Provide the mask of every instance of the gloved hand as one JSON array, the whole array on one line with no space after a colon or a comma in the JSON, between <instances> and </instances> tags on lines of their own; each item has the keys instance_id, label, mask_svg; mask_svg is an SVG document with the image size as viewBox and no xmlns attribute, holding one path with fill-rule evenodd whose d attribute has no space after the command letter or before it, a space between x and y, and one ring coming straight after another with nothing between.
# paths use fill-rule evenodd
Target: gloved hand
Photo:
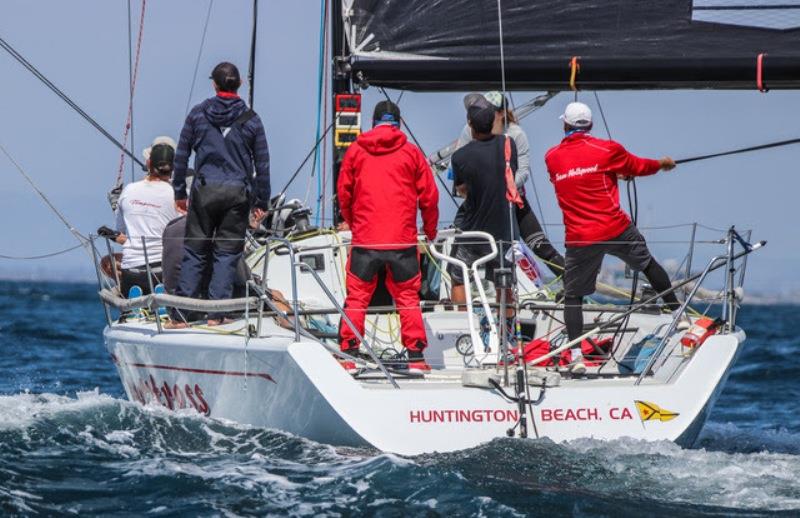
<instances>
[{"instance_id":1,"label":"gloved hand","mask_svg":"<svg viewBox=\"0 0 800 518\"><path fill-rule=\"evenodd\" d=\"M97 229L97 234L102 237L110 239L115 241L120 234L120 232L112 229L104 225Z\"/></svg>"}]
</instances>

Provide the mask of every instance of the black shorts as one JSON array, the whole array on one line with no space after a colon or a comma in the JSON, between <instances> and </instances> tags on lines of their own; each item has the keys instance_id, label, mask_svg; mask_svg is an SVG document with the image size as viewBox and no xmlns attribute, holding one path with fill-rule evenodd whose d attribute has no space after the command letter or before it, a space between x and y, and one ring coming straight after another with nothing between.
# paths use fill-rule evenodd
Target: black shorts
<instances>
[{"instance_id":1,"label":"black shorts","mask_svg":"<svg viewBox=\"0 0 800 518\"><path fill-rule=\"evenodd\" d=\"M140 287L143 295L150 294L150 281L148 277L146 265L142 265L134 268L125 269L121 269L120 274L120 291L122 296L127 298L131 287L135 285ZM153 276L152 281L153 286L160 284L162 277L161 262L151 264L151 272Z\"/></svg>"},{"instance_id":2,"label":"black shorts","mask_svg":"<svg viewBox=\"0 0 800 518\"><path fill-rule=\"evenodd\" d=\"M579 247L567 247L565 256L566 266L564 277L565 297L583 297L594 293L596 286L596 280L600 270L604 256L610 254L620 259L635 271L642 271L646 269L652 259L644 238L635 226L632 224L618 236L606 242Z\"/></svg>"},{"instance_id":3,"label":"black shorts","mask_svg":"<svg viewBox=\"0 0 800 518\"><path fill-rule=\"evenodd\" d=\"M488 254L491 250L488 245L476 244L460 244L456 241L451 252L451 256L462 261L469 267L478 259ZM500 268L500 255L509 249L507 245L498 249L498 254L492 260L482 265L485 269L484 278L489 281L495 283L494 274L495 270ZM463 272L460 267L448 263L447 271L450 276L452 285L456 286L460 286L464 284Z\"/></svg>"}]
</instances>

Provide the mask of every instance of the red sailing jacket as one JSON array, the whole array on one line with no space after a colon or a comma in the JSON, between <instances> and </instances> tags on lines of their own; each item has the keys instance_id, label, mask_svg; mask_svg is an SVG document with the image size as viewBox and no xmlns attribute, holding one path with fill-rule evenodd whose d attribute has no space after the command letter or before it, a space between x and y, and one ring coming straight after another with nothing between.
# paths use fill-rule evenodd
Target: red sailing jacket
<instances>
[{"instance_id":1,"label":"red sailing jacket","mask_svg":"<svg viewBox=\"0 0 800 518\"><path fill-rule=\"evenodd\" d=\"M346 152L340 169L337 191L341 214L352 230L352 244L366 248L397 249L407 248L417 243L417 206L422 214L424 232L431 239L435 238L438 221L438 192L431 169L419 148L408 142L405 134L399 129L390 125L381 125L360 135Z\"/></svg>"},{"instance_id":2,"label":"red sailing jacket","mask_svg":"<svg viewBox=\"0 0 800 518\"><path fill-rule=\"evenodd\" d=\"M624 147L615 141L598 139L585 132L576 132L564 138L560 144L550 149L544 157L551 181L554 185L566 229L566 241L568 246L583 246L617 237L631 224L630 218L620 207L617 176L644 176L656 173L661 168L658 160L640 158L626 151Z\"/></svg>"}]
</instances>

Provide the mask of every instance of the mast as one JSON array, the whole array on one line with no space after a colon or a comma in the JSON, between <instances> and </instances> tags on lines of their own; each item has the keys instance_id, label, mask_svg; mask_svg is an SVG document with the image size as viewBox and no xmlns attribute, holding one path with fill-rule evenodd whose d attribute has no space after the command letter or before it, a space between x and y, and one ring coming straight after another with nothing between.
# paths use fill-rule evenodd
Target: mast
<instances>
[{"instance_id":1,"label":"mast","mask_svg":"<svg viewBox=\"0 0 800 518\"><path fill-rule=\"evenodd\" d=\"M334 108L331 112L332 119L331 124L336 125L337 111L336 96L342 94L352 94L351 82L349 78L349 64L347 60L347 46L344 34L344 24L341 0L331 0L331 17L331 33L332 79L331 83L332 89L332 104ZM342 220L336 192L341 164L346 148L337 144L337 138L332 138L332 187L333 197L332 210L333 226L338 225Z\"/></svg>"},{"instance_id":2,"label":"mast","mask_svg":"<svg viewBox=\"0 0 800 518\"><path fill-rule=\"evenodd\" d=\"M258 0L253 0L253 8L251 44L248 75L249 89L249 105L252 110L254 101L254 88L255 66L256 49L258 18Z\"/></svg>"}]
</instances>

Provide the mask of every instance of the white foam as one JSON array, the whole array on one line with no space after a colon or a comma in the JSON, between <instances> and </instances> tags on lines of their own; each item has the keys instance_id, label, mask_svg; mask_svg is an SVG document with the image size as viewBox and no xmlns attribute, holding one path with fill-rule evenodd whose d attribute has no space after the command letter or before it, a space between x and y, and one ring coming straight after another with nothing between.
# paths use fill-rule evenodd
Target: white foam
<instances>
[{"instance_id":1,"label":"white foam","mask_svg":"<svg viewBox=\"0 0 800 518\"><path fill-rule=\"evenodd\" d=\"M743 509L800 510L800 483L797 478L800 468L800 456L780 453L732 453L694 449L684 449L670 442L650 442L627 439L612 441L577 440L566 444L567 448L606 460L605 467L619 474L615 484L621 484L626 477L624 486L645 492L648 498L665 501Z\"/></svg>"},{"instance_id":2,"label":"white foam","mask_svg":"<svg viewBox=\"0 0 800 518\"><path fill-rule=\"evenodd\" d=\"M0 429L9 430L29 427L39 419L51 417L60 413L79 411L102 406L119 404L121 401L104 394L100 394L98 388L93 391L85 392L79 392L76 398L45 393L41 394L32 394L27 392L10 396L0 396Z\"/></svg>"}]
</instances>

